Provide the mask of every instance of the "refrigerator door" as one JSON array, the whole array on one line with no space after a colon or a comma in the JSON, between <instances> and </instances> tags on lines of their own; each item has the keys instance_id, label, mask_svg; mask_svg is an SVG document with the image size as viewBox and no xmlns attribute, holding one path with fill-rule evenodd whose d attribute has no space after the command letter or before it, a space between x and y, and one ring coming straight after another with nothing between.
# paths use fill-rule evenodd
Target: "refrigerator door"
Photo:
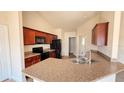
<instances>
[{"instance_id":1,"label":"refrigerator door","mask_svg":"<svg viewBox=\"0 0 124 93\"><path fill-rule=\"evenodd\" d=\"M61 40L59 39L55 39L57 40L53 40L51 46L52 49L55 49L56 56L57 58L61 58Z\"/></svg>"}]
</instances>

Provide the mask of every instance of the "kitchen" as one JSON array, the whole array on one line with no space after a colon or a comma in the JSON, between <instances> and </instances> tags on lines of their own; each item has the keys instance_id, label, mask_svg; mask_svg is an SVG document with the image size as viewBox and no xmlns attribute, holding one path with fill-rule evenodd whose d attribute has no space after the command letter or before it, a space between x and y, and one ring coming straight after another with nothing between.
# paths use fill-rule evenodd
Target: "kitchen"
<instances>
[{"instance_id":1,"label":"kitchen","mask_svg":"<svg viewBox=\"0 0 124 93\"><path fill-rule=\"evenodd\" d=\"M108 28L109 24L112 24L108 22L103 22L102 24L102 22L95 25L94 23L94 27L92 29L92 42L90 43L94 44L91 46L96 47L93 45L101 46L105 46L107 45L108 35ZM63 55L62 60L60 60L50 59L50 58L46 60L40 62L40 63L37 64L26 69L24 72L25 75L30 77L36 81L38 79L39 81L43 81L45 80L42 80L42 77L39 74L39 77L41 77L41 79L37 78L35 77L38 77L37 75L40 73L45 73L45 72L45 70L46 72L46 73L50 74L48 70L48 72L46 70L47 70L49 69L44 67L43 68L45 69L42 69L42 63L42 62L47 64L46 65L46 66L49 65L47 66L51 65L49 63L51 61L55 62L60 61L60 63L66 61L65 59L64 61L64 57ZM96 77L94 79L90 80L81 80L84 81L95 81L95 80L100 78L103 77L108 76L110 74L110 77L107 77L103 80L97 80L100 81L107 81L108 79L108 83L110 80L111 82L116 80L115 77L116 77L116 73L122 71L121 67L119 67L118 66L119 65L120 65L122 64L116 64L118 65L114 67L113 68L118 68L114 71L116 72L111 71L111 69L107 70L109 71L107 72L113 72L113 74L111 73L111 74L106 72L102 72L107 74L104 75L106 76L99 74L102 76ZM100 59L99 57L101 56L102 56L110 62L110 57L109 57L98 51L95 51L88 47L85 46L87 45L83 46L81 45L82 43L77 44L80 46L77 46L81 48L77 48L80 50L78 51L88 50L92 50L91 56L92 55L94 55L93 54L97 56L98 56L98 59ZM49 76L49 79L45 81L57 81L58 80L51 80L51 78L56 77L56 74L56 73L60 73L61 72L56 72L61 69L57 68L57 64L55 67L56 69L54 74L55 76L51 77L53 76ZM40 65L41 63L41 68L40 66L39 71L38 73L34 73L33 75L33 73L31 69L31 68L36 70L36 69L34 69L39 67L38 64ZM92 59L95 60L97 60L92 58L94 57L92 57L90 61L91 65L95 63L96 62L92 63ZM67 81L70 81L72 80L70 78L73 76L70 76L69 80L67 79L67 80L65 79L65 83ZM50 45L48 49L46 50L51 51L52 51L51 48L51 47ZM68 57L67 61L68 59L70 64L71 63L72 63L73 60L69 60L69 59ZM48 57L56 58L56 56L50 56ZM63 79L64 77L59 80L58 81L63 81ZM110 66L115 64L113 64L109 65L105 65L107 66L109 66L112 67ZM97 76L97 75L95 74L100 72L95 72L94 74ZM60 74L60 76L64 75L65 74ZM44 72L39 72L42 70L44 71ZM67 55L65 56L69 56L68 54L69 54L68 52ZM75 81L76 81L74 77L74 80L71 81ZM63 39L61 43L63 44ZM65 69L68 69L64 67L62 67ZM50 68L50 69L54 69L55 68ZM62 44L62 48L63 50L63 46ZM96 53L98 54L94 54L94 52ZM53 54L53 55L57 55L55 54L57 53ZM29 71L28 73L28 69L30 69ZM44 77L48 77L46 76L44 75ZM65 78L67 78L68 77L69 76L65 77ZM82 40L82 36L81 39L79 40ZM85 77L85 74L81 74L84 75ZM98 34L97 35L97 36L94 35ZM80 54L79 51L78 54ZM72 64L75 65L75 63ZM38 65L37 66L37 67L34 66ZM60 71L63 72L63 71L64 70ZM78 74L77 77L79 77ZM102 29L103 31L100 30ZM82 42L84 41L79 41ZM91 69L90 67L89 70ZM94 70L96 71L95 68ZM120 69L121 70L117 70L119 69ZM86 76L87 78L87 73ZM55 37L54 39L56 39ZM87 43L86 41L85 43ZM52 65L54 65L53 63ZM49 66L51 67L53 66ZM122 66L122 68L124 67ZM73 69L75 69L74 67ZM82 70L84 70L83 68ZM70 73L69 71L68 73ZM93 74L93 72L91 73ZM89 74L91 74L90 72ZM100 31L102 32L99 32ZM38 68L37 70L38 71Z\"/></svg>"},{"instance_id":2,"label":"kitchen","mask_svg":"<svg viewBox=\"0 0 124 93\"><path fill-rule=\"evenodd\" d=\"M8 30L7 26L1 26L1 37L6 40L6 44L1 42L1 45L5 45L2 48L6 47L7 53L2 49L0 51L5 54L1 56L1 58L4 64L0 72L3 73L1 78L0 76L1 81L11 80L19 82L20 81L48 81L53 82L51 81L70 82L74 81L77 82L86 82L99 81L108 82L123 81L123 69L124 71L123 62L123 51L122 47L123 37L123 12L113 12L115 11L107 12L108 11L98 12L95 11L91 12L86 11L78 12L60 12L26 11L22 12L1 12L2 16L1 17L3 24L8 24ZM69 38L75 38L75 45L73 51L73 56L70 56L70 42ZM8 57L5 61L4 57ZM5 32L7 33L2 33L2 31ZM3 74L7 74L6 76ZM9 37L7 38L4 37Z\"/></svg>"}]
</instances>

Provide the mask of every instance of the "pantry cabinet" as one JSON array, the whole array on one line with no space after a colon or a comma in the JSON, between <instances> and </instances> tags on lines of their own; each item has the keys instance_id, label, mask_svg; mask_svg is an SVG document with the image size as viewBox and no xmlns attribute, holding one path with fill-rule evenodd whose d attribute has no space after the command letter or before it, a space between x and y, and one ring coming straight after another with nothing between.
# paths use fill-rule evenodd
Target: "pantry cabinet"
<instances>
[{"instance_id":1,"label":"pantry cabinet","mask_svg":"<svg viewBox=\"0 0 124 93\"><path fill-rule=\"evenodd\" d=\"M106 46L107 45L108 33L108 26L109 22L104 22L106 23L100 23L96 24L92 31L92 44L99 46Z\"/></svg>"}]
</instances>

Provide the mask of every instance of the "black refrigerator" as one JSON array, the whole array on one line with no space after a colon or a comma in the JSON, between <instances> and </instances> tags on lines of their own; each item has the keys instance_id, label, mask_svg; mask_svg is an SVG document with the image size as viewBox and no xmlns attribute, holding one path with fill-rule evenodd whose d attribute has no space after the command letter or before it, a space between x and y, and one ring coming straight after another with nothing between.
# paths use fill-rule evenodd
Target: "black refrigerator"
<instances>
[{"instance_id":1,"label":"black refrigerator","mask_svg":"<svg viewBox=\"0 0 124 93\"><path fill-rule=\"evenodd\" d=\"M56 57L57 58L62 58L61 53L61 39L56 39L51 41L53 42L50 44L50 48L53 49L55 49Z\"/></svg>"}]
</instances>

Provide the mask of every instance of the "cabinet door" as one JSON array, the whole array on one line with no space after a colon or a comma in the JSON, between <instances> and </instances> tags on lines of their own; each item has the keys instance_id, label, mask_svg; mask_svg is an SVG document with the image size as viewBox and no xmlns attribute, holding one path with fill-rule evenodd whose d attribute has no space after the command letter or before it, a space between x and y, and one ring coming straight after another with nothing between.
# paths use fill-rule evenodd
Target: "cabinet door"
<instances>
[{"instance_id":1,"label":"cabinet door","mask_svg":"<svg viewBox=\"0 0 124 93\"><path fill-rule=\"evenodd\" d=\"M25 61L25 68L26 68L32 65L33 63L33 57L29 57L31 58L26 58Z\"/></svg>"},{"instance_id":2,"label":"cabinet door","mask_svg":"<svg viewBox=\"0 0 124 93\"><path fill-rule=\"evenodd\" d=\"M38 31L37 32L36 30L35 35L38 36L46 37L46 33Z\"/></svg>"},{"instance_id":3,"label":"cabinet door","mask_svg":"<svg viewBox=\"0 0 124 93\"><path fill-rule=\"evenodd\" d=\"M39 54L38 56L34 56L33 59L33 61L34 59L33 64L40 62L40 59L41 61Z\"/></svg>"},{"instance_id":4,"label":"cabinet door","mask_svg":"<svg viewBox=\"0 0 124 93\"><path fill-rule=\"evenodd\" d=\"M48 44L51 44L52 42L52 40L57 39L57 36L56 35L48 34L47 35L46 40Z\"/></svg>"},{"instance_id":5,"label":"cabinet door","mask_svg":"<svg viewBox=\"0 0 124 93\"><path fill-rule=\"evenodd\" d=\"M49 34L47 34L46 41L48 44L52 43L52 36Z\"/></svg>"},{"instance_id":6,"label":"cabinet door","mask_svg":"<svg viewBox=\"0 0 124 93\"><path fill-rule=\"evenodd\" d=\"M32 30L27 28L23 28L24 33L23 31L24 35L24 44L26 45L30 45L35 44L35 31Z\"/></svg>"},{"instance_id":7,"label":"cabinet door","mask_svg":"<svg viewBox=\"0 0 124 93\"><path fill-rule=\"evenodd\" d=\"M97 33L96 31L97 35L97 44L98 46L107 45L107 37L108 27L108 23L100 23L97 27Z\"/></svg>"},{"instance_id":8,"label":"cabinet door","mask_svg":"<svg viewBox=\"0 0 124 93\"><path fill-rule=\"evenodd\" d=\"M107 45L107 39L108 35L107 37L108 33L108 22L104 23L100 23L96 25L92 31L92 44L99 45L97 46L102 46Z\"/></svg>"}]
</instances>

